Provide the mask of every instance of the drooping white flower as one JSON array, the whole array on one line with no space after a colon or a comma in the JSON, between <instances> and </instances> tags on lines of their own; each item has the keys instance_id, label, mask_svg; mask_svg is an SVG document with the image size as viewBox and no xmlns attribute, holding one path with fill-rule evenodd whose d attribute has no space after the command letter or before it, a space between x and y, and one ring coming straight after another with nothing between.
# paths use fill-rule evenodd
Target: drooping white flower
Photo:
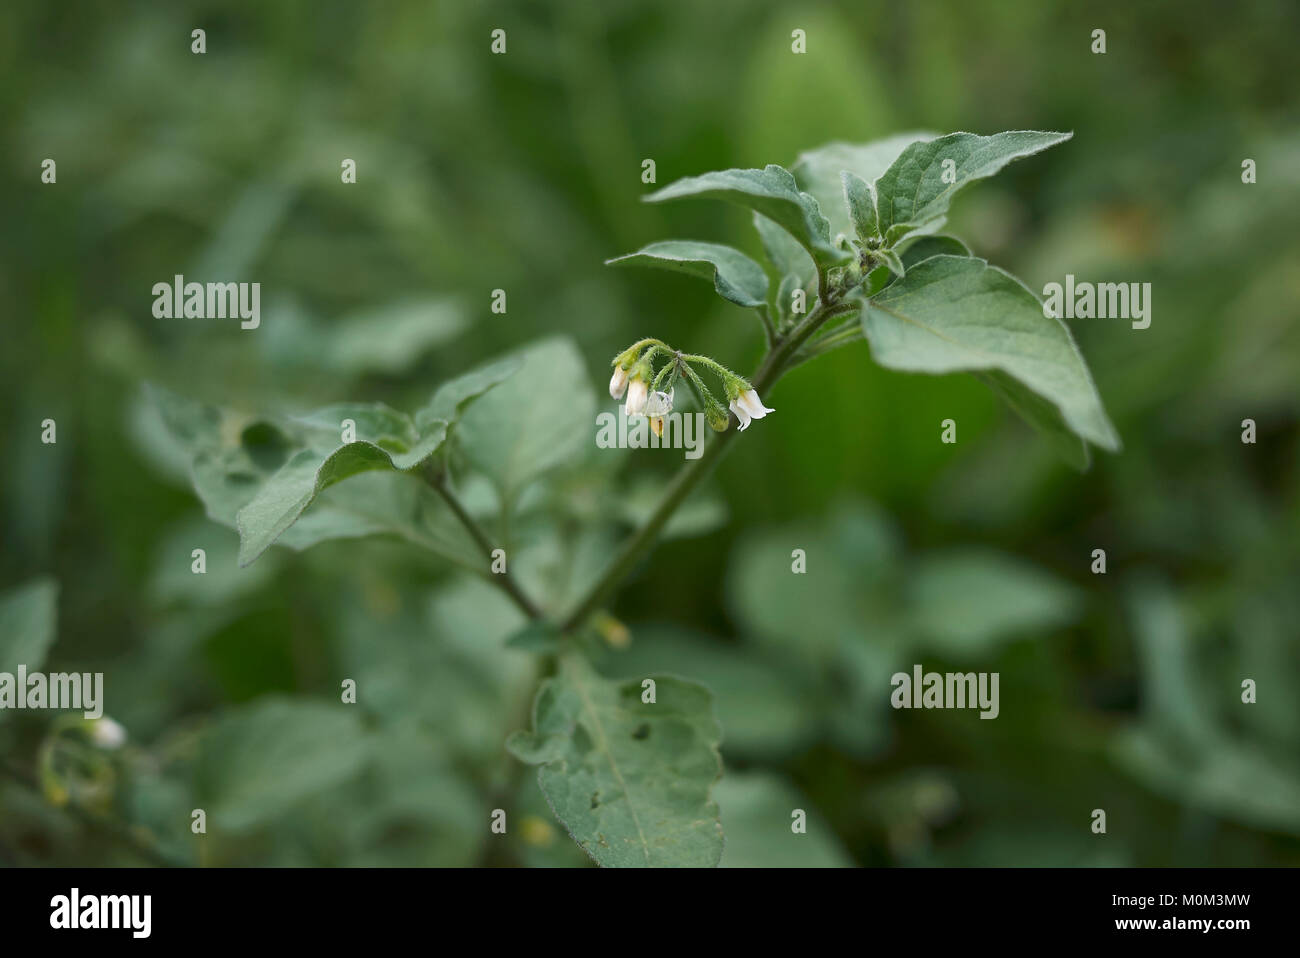
<instances>
[{"instance_id":1,"label":"drooping white flower","mask_svg":"<svg viewBox=\"0 0 1300 958\"><path fill-rule=\"evenodd\" d=\"M775 410L764 406L756 391L752 387L740 394L729 403L729 408L736 416L740 423L741 431L745 430L753 419L761 419Z\"/></svg>"},{"instance_id":2,"label":"drooping white flower","mask_svg":"<svg viewBox=\"0 0 1300 958\"><path fill-rule=\"evenodd\" d=\"M729 404L729 408L739 421L739 427L740 431L744 431L750 425L751 417L738 400L732 400Z\"/></svg>"},{"instance_id":3,"label":"drooping white flower","mask_svg":"<svg viewBox=\"0 0 1300 958\"><path fill-rule=\"evenodd\" d=\"M110 718L102 717L92 722L91 737L94 743L102 748L111 749L119 748L126 742L127 732L123 726Z\"/></svg>"},{"instance_id":4,"label":"drooping white flower","mask_svg":"<svg viewBox=\"0 0 1300 958\"><path fill-rule=\"evenodd\" d=\"M628 381L628 370L620 366L616 366L609 385L609 391L612 398L616 400L621 399L627 389Z\"/></svg>"},{"instance_id":5,"label":"drooping white flower","mask_svg":"<svg viewBox=\"0 0 1300 958\"><path fill-rule=\"evenodd\" d=\"M775 409L765 407L758 395L755 389L751 388L739 396L739 401L746 409L752 419L760 419L765 417L769 413L773 412Z\"/></svg>"},{"instance_id":6,"label":"drooping white flower","mask_svg":"<svg viewBox=\"0 0 1300 958\"><path fill-rule=\"evenodd\" d=\"M636 416L642 414L648 400L648 385L644 379L636 378L629 383L627 391L626 412L628 416Z\"/></svg>"},{"instance_id":7,"label":"drooping white flower","mask_svg":"<svg viewBox=\"0 0 1300 958\"><path fill-rule=\"evenodd\" d=\"M673 408L674 390L668 392L656 391L649 395L644 408L644 415L653 418L661 418L671 412Z\"/></svg>"}]
</instances>

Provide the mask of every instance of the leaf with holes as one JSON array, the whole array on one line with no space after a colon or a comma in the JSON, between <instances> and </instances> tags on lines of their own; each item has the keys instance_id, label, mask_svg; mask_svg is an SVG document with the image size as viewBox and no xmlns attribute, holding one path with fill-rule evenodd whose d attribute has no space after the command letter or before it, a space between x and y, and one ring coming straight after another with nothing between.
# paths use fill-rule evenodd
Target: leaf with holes
<instances>
[{"instance_id":1,"label":"leaf with holes","mask_svg":"<svg viewBox=\"0 0 1300 958\"><path fill-rule=\"evenodd\" d=\"M575 840L599 865L630 867L713 867L720 861L723 843L718 807L709 794L721 774L720 727L712 712L712 694L701 685L673 676L655 675L655 702L644 703L641 680L615 681L602 678L578 655L562 659L558 674L543 684L534 703L532 732L515 732L506 743L509 750L524 762L540 766L539 783L553 810Z\"/></svg>"}]
</instances>

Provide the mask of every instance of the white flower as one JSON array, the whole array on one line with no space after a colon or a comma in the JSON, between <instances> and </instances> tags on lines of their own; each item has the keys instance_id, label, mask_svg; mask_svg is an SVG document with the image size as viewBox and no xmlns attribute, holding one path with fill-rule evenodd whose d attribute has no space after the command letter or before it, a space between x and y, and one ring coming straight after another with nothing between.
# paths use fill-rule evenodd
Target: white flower
<instances>
[{"instance_id":1,"label":"white flower","mask_svg":"<svg viewBox=\"0 0 1300 958\"><path fill-rule=\"evenodd\" d=\"M96 745L108 749L115 749L122 746L126 742L127 733L123 726L109 718L101 718L94 721L91 730L91 738Z\"/></svg>"},{"instance_id":2,"label":"white flower","mask_svg":"<svg viewBox=\"0 0 1300 958\"><path fill-rule=\"evenodd\" d=\"M644 408L644 415L653 418L661 418L671 412L673 405L673 398L675 390L666 393L659 390L650 394Z\"/></svg>"},{"instance_id":3,"label":"white flower","mask_svg":"<svg viewBox=\"0 0 1300 958\"><path fill-rule=\"evenodd\" d=\"M742 393L729 403L729 408L736 416L740 423L740 430L744 431L753 419L761 419L775 410L764 406L756 391L751 388Z\"/></svg>"},{"instance_id":4,"label":"white flower","mask_svg":"<svg viewBox=\"0 0 1300 958\"><path fill-rule=\"evenodd\" d=\"M615 369L610 381L609 390L611 397L616 400L622 397L627 388L628 380L628 370L618 365Z\"/></svg>"},{"instance_id":5,"label":"white flower","mask_svg":"<svg viewBox=\"0 0 1300 958\"><path fill-rule=\"evenodd\" d=\"M648 396L648 389L646 381L638 378L631 381L627 389L626 412L628 416L634 416L641 415L646 404Z\"/></svg>"}]
</instances>

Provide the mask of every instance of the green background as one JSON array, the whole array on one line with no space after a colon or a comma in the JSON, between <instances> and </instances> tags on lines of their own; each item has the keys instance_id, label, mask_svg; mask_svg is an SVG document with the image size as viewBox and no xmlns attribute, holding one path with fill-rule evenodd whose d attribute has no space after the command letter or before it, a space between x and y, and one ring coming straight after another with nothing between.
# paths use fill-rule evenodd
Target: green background
<instances>
[{"instance_id":1,"label":"green background","mask_svg":"<svg viewBox=\"0 0 1300 958\"><path fill-rule=\"evenodd\" d=\"M131 737L118 753L89 752L46 713L0 717L0 863L114 865L161 857L200 864L578 864L583 861L500 744L526 718L527 655L499 647L517 622L488 588L397 542L364 540L272 553L237 571L235 534L208 522L142 400L142 382L244 410L300 411L340 400L381 400L409 410L470 365L547 334L572 336L600 393L614 353L647 334L751 371L763 347L757 320L692 278L603 267L603 260L660 239L689 236L761 251L745 212L718 203L643 205L642 159L655 159L659 186L703 170L782 163L830 140L861 142L907 130L1072 129L1074 139L962 194L948 229L1035 289L1065 278L1153 284L1151 328L1105 319L1071 323L1125 447L1076 474L976 380L882 371L861 342L796 370L763 399L777 410L733 444L689 532L661 545L610 606L635 639L609 673L668 667L713 686L724 731L724 864L1005 865L1300 864L1300 239L1300 134L1291 72L1300 17L1294 4L794 3L701 3L6 3L0 10L3 122L0 398L1 588L49 574L60 583L57 634L46 668L104 672L110 713ZM1001 672L1001 717L888 709L889 672L924 667ZM262 327L153 319L151 286L174 276L261 282ZM649 501L680 460L649 452L605 456L565 471L579 501ZM201 840L189 834L189 810L203 803L220 819ZM790 586L790 549L810 552L809 585ZM339 713L339 677L359 680L360 705ZM489 810L504 804L512 818L507 837L488 834ZM810 835L789 836L790 808L810 810ZM190 548L207 545L208 576L189 575ZM357 160L358 183L339 183L341 158ZM958 421L958 444L938 442L944 418ZM489 32L507 30L508 53L491 55ZM43 158L57 159L57 185L39 182ZM1240 703L1241 679L1258 682L1258 704ZM207 54L189 52L194 27L207 29ZM39 443L44 418L57 420L57 445ZM1107 810L1107 835L1090 831L1092 809ZM1240 182L1245 157L1258 162L1258 183ZM496 288L508 292L506 315L488 309ZM1107 30L1106 54L1090 52L1094 28ZM793 29L806 30L808 53L791 53ZM1106 549L1107 574L1089 572L1096 548ZM1240 442L1244 418L1257 422L1258 442Z\"/></svg>"}]
</instances>

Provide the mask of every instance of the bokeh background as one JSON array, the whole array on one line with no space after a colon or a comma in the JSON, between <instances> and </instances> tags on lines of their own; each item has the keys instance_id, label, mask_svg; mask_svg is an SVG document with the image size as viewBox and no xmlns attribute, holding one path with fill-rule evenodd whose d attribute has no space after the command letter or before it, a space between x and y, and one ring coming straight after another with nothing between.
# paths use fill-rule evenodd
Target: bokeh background
<instances>
[{"instance_id":1,"label":"bokeh background","mask_svg":"<svg viewBox=\"0 0 1300 958\"><path fill-rule=\"evenodd\" d=\"M778 411L738 442L689 516L611 603L634 641L601 664L612 675L666 667L712 685L724 729L724 864L999 865L1300 865L1300 239L1300 131L1292 72L1300 12L1294 3L853 3L25 3L0 5L4 159L0 447L5 590L46 575L58 583L58 631L46 668L106 672L107 712L128 731L128 745L111 752L85 745L75 724L32 712L0 718L0 862L7 864L583 864L501 742L526 717L527 653L501 648L517 617L488 587L407 546L380 538L274 552L238 571L235 533L208 522L141 391L143 382L242 410L300 411L338 400L380 400L408 410L469 365L549 334L572 336L598 389L614 352L648 334L752 370L762 346L757 320L688 277L606 269L603 260L659 239L691 236L760 251L746 213L720 204L642 205L641 160L655 159L659 185L709 169L782 163L830 140L864 141L906 130L1073 129L1075 139L964 193L949 229L1035 289L1064 278L1153 283L1152 326L1083 319L1072 326L1126 446L1076 474L974 379L888 373L861 343L794 371L765 399ZM1001 672L1001 717L888 709L888 674L917 662L930 669ZM176 274L262 283L262 328L153 319L151 286ZM627 502L643 512L678 458L648 453L601 457L556 478L576 503ZM338 719L339 677L359 680L356 711ZM790 549L813 556L806 586L790 587ZM504 839L488 834L489 810L505 803L513 826ZM206 837L190 835L190 808L214 809ZM789 838L790 808L810 811L810 835ZM190 575L190 548L207 543L209 574ZM957 446L939 443L941 419L959 421ZM358 184L340 184L341 158L357 160ZM42 419L57 420L57 445L38 442ZM57 159L57 185L40 184L43 158ZM507 55L488 52L495 27L507 29ZM207 30L207 54L189 52L194 27ZM1242 679L1258 682L1258 703L1240 703ZM1242 159L1258 162L1258 184L1241 183ZM1091 833L1092 809L1107 810L1107 835ZM1090 52L1092 29L1107 30L1107 54ZM495 288L509 293L505 316L488 309ZM808 54L791 54L794 28L807 31ZM1240 442L1244 418L1257 422L1258 442ZM1096 548L1107 551L1107 574L1090 572Z\"/></svg>"}]
</instances>

